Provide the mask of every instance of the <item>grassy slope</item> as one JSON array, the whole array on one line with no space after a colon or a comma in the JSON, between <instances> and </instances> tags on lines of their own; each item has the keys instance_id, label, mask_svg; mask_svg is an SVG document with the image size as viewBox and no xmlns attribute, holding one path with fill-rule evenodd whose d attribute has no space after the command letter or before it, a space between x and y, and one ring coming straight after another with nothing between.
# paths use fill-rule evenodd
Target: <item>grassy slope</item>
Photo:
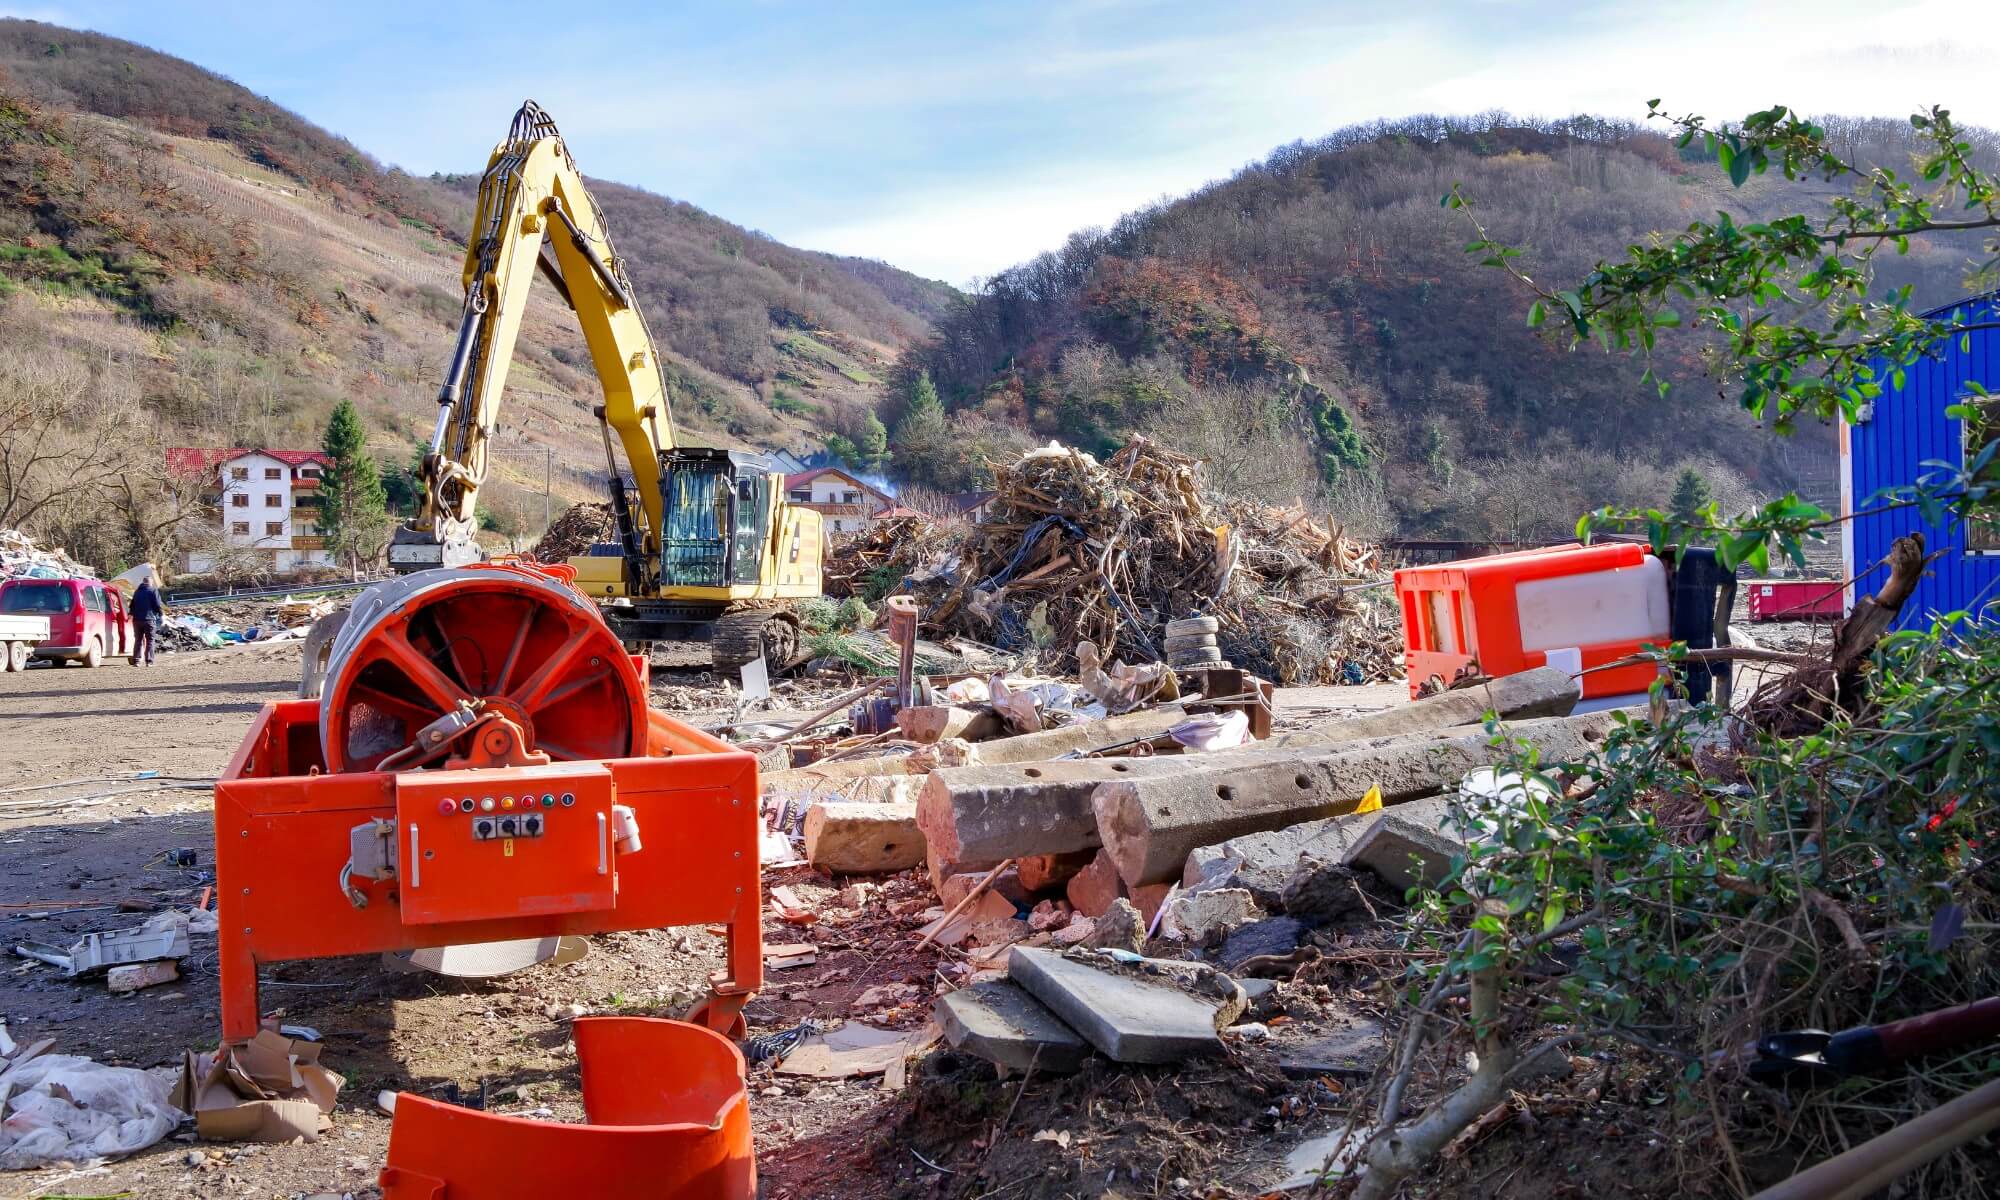
<instances>
[{"instance_id":1,"label":"grassy slope","mask_svg":"<svg viewBox=\"0 0 2000 1200\"><path fill-rule=\"evenodd\" d=\"M0 290L7 308L7 345L46 348L126 381L178 441L315 445L328 408L342 395L360 403L384 458L399 462L429 429L434 391L459 311L461 238L471 207L463 186L385 169L347 142L197 66L120 40L28 21L0 20L0 126ZM870 405L890 359L922 335L951 291L883 265L793 250L681 204L605 183L602 198L682 393L677 415L699 441L804 448L815 444L840 405ZM555 456L559 492L581 496L603 468L591 407L597 398L581 340L553 293L538 285L522 335L503 419L499 472L539 492L546 445Z\"/></svg>"}]
</instances>

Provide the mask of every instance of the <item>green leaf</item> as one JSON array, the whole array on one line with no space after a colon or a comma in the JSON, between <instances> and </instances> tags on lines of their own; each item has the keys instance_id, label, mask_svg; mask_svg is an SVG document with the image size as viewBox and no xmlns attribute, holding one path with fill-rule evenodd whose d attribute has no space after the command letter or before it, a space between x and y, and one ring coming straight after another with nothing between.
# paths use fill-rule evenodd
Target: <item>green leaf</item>
<instances>
[{"instance_id":1,"label":"green leaf","mask_svg":"<svg viewBox=\"0 0 2000 1200\"><path fill-rule=\"evenodd\" d=\"M1527 319L1527 325L1531 328L1539 327L1546 319L1546 310L1543 302L1538 299L1532 303L1528 310Z\"/></svg>"},{"instance_id":2,"label":"green leaf","mask_svg":"<svg viewBox=\"0 0 2000 1200\"><path fill-rule=\"evenodd\" d=\"M1563 901L1559 898L1551 901L1544 911L1542 925L1542 932L1546 934L1562 922L1566 913L1566 908Z\"/></svg>"}]
</instances>

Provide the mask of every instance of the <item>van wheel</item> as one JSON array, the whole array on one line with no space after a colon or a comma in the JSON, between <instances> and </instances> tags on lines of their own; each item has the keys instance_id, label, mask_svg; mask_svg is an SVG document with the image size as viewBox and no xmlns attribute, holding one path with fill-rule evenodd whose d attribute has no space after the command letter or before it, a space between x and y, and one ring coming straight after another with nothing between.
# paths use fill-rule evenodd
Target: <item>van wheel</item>
<instances>
[{"instance_id":1,"label":"van wheel","mask_svg":"<svg viewBox=\"0 0 2000 1200\"><path fill-rule=\"evenodd\" d=\"M6 643L5 666L6 671L19 672L27 670L30 655L30 647L27 642L16 642Z\"/></svg>"},{"instance_id":2,"label":"van wheel","mask_svg":"<svg viewBox=\"0 0 2000 1200\"><path fill-rule=\"evenodd\" d=\"M101 664L103 657L102 648L100 639L93 637L88 644L80 661L85 668L95 668Z\"/></svg>"}]
</instances>

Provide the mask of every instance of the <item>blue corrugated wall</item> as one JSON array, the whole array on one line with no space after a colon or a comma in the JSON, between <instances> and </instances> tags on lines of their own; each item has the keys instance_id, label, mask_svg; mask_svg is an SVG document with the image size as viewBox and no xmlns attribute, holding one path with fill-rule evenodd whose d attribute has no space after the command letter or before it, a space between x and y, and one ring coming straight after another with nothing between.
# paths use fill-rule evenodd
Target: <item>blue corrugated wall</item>
<instances>
[{"instance_id":1,"label":"blue corrugated wall","mask_svg":"<svg viewBox=\"0 0 2000 1200\"><path fill-rule=\"evenodd\" d=\"M1904 387L1892 390L1884 367L1884 390L1869 419L1841 430L1846 454L1843 504L1851 511L1866 510L1869 498L1883 488L1912 484L1927 471L1920 464L1933 459L1963 465L1962 422L1944 415L1946 407L1962 400L1968 380L2000 393L2000 329L1972 331L1966 350L1954 339L1938 358L1906 365ZM1966 553L1963 526L1929 527L1914 508L1856 518L1847 524L1846 551L1848 575L1868 571L1852 588L1853 597L1871 594L1881 585L1885 572L1877 566L1896 537L1922 530L1927 550L1948 549L1948 554L1934 562L1898 621L1901 627L1922 626L1936 613L1983 609L2000 602L2000 553ZM2000 320L2000 302L1988 295L1953 307L1965 310L1967 323ZM1998 608L1984 614L1989 618L2000 617Z\"/></svg>"}]
</instances>

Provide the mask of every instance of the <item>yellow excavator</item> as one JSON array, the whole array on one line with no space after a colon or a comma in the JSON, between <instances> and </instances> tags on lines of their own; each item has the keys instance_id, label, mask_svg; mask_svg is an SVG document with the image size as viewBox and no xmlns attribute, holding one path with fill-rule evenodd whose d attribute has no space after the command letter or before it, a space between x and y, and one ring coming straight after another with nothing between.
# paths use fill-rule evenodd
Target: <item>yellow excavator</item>
<instances>
[{"instance_id":1,"label":"yellow excavator","mask_svg":"<svg viewBox=\"0 0 2000 1200\"><path fill-rule=\"evenodd\" d=\"M679 445L659 351L639 310L634 287L610 240L605 221L551 118L531 100L516 113L506 139L496 147L481 180L463 274L465 301L459 334L438 395L437 423L422 468L420 509L391 537L389 564L400 572L464 565L484 557L475 540L476 506L507 375L534 275L539 270L576 314L604 395L599 417L609 471L609 497L618 540L569 560L581 589L602 603L605 618L629 647L665 640L709 641L717 668L733 670L762 656L774 671L797 660L803 646L790 601L820 595L823 539L820 514L789 503L776 465L760 454ZM620 465L613 434L630 472Z\"/></svg>"}]
</instances>

